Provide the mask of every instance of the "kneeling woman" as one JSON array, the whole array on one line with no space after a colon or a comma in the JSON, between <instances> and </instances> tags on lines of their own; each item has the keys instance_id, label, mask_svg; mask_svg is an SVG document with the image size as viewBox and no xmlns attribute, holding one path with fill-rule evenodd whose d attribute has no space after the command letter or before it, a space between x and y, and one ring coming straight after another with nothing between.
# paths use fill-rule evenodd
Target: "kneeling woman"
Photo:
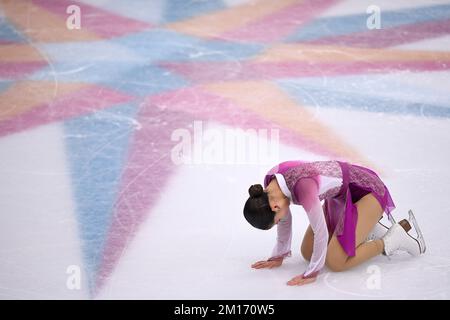
<instances>
[{"instance_id":1,"label":"kneeling woman","mask_svg":"<svg viewBox=\"0 0 450 320\"><path fill-rule=\"evenodd\" d=\"M387 188L375 172L367 168L340 161L316 161L312 162L288 161L279 164L267 173L264 180L264 189L260 184L252 185L249 190L250 196L244 205L244 217L255 228L267 230L277 224L277 241L270 259L254 263L252 267L257 269L279 267L282 263L284 258L291 255L292 218L289 207L291 203L303 206L310 224L305 233L301 248L301 255L310 262L305 272L288 281L287 285L300 285L313 282L325 264L331 271L344 271L380 254L391 255L398 250L404 250L415 256L425 252L425 242L411 210L409 219L396 224L390 213L396 207ZM384 212L393 225L389 228L380 223ZM419 237L415 238L407 233L411 228L410 221L413 225ZM325 200L322 208L321 200Z\"/></svg>"}]
</instances>

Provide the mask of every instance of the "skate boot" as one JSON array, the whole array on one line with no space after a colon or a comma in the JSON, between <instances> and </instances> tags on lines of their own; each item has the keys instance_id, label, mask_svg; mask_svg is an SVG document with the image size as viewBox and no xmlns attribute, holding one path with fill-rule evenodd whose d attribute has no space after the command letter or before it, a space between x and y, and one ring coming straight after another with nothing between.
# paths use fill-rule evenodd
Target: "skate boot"
<instances>
[{"instance_id":1,"label":"skate boot","mask_svg":"<svg viewBox=\"0 0 450 320\"><path fill-rule=\"evenodd\" d=\"M390 228L381 222L382 218L383 217L381 217L378 222L367 236L366 241L370 241L378 239L381 239L386 233L389 229ZM391 213L387 216L392 227L393 225L397 223ZM410 229L406 230L406 229L403 223L407 220L402 220L400 223L405 229L407 232Z\"/></svg>"},{"instance_id":2,"label":"skate boot","mask_svg":"<svg viewBox=\"0 0 450 320\"><path fill-rule=\"evenodd\" d=\"M403 220L398 224L394 224L382 238L385 247L384 254L388 256L392 255L395 251L400 250L406 251L410 254L414 256L418 256L426 251L426 247L424 239L421 231L418 225L414 215L410 209L409 212L409 220ZM412 237L408 232L411 228L411 223L412 223L417 234L417 238Z\"/></svg>"},{"instance_id":3,"label":"skate boot","mask_svg":"<svg viewBox=\"0 0 450 320\"><path fill-rule=\"evenodd\" d=\"M370 241L378 239L381 239L386 233L389 229L390 228L379 221L368 235L366 239L366 241Z\"/></svg>"},{"instance_id":4,"label":"skate boot","mask_svg":"<svg viewBox=\"0 0 450 320\"><path fill-rule=\"evenodd\" d=\"M381 239L386 233L389 229L389 227L382 223L380 218L379 222L375 225L371 232L367 235L366 241L370 241L378 239ZM402 219L399 223L407 233L410 229L411 231L411 227L410 225L406 219ZM388 218L392 226L396 224L395 220L392 215L391 213L388 217Z\"/></svg>"}]
</instances>

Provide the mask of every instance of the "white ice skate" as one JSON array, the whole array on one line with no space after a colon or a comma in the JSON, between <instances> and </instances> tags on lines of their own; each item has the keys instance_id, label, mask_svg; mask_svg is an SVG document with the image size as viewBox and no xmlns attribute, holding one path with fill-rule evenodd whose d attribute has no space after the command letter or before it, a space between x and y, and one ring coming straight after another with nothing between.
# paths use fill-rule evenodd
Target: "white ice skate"
<instances>
[{"instance_id":1,"label":"white ice skate","mask_svg":"<svg viewBox=\"0 0 450 320\"><path fill-rule=\"evenodd\" d=\"M378 239L381 239L386 233L389 229L390 228L379 221L368 235L366 239L366 241L370 241Z\"/></svg>"},{"instance_id":2,"label":"white ice skate","mask_svg":"<svg viewBox=\"0 0 450 320\"><path fill-rule=\"evenodd\" d=\"M409 210L409 220L404 219L398 224L394 224L382 238L384 242L385 250L385 254L388 256L392 255L395 251L400 250L406 251L410 254L414 256L418 256L426 251L426 247L422 232L419 227L416 219L412 211L413 210ZM417 234L417 238L415 238L408 233L411 228L411 222Z\"/></svg>"},{"instance_id":3,"label":"white ice skate","mask_svg":"<svg viewBox=\"0 0 450 320\"><path fill-rule=\"evenodd\" d=\"M382 218L378 221L378 222L367 236L366 241L370 241L378 239L381 239L386 233L389 229L390 228L381 222ZM387 216L392 227L393 225L397 223L391 213ZM403 223L403 221L407 221L403 219L400 223L405 229L407 231Z\"/></svg>"}]
</instances>

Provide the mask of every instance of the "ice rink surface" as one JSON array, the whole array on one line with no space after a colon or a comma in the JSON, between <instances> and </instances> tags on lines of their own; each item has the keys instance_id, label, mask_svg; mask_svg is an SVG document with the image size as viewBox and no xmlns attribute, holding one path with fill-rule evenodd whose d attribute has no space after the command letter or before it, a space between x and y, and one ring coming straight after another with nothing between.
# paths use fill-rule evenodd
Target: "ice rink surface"
<instances>
[{"instance_id":1,"label":"ice rink surface","mask_svg":"<svg viewBox=\"0 0 450 320\"><path fill-rule=\"evenodd\" d=\"M450 299L450 1L222 0L85 0L81 1L19 0L0 0L0 299ZM309 161L335 159L366 166L377 172L388 187L396 205L393 215L399 221L413 208L425 237L428 252L416 259L401 253L389 258L382 255L349 271L334 274L325 268L315 283L302 287L288 287L285 282L304 271L307 264L300 255L300 244L308 222L302 207L293 206L293 255L277 270L253 270L250 264L269 257L275 242L276 230L254 230L243 218L242 211L250 183L262 183L265 172L280 161L297 159Z\"/></svg>"}]
</instances>

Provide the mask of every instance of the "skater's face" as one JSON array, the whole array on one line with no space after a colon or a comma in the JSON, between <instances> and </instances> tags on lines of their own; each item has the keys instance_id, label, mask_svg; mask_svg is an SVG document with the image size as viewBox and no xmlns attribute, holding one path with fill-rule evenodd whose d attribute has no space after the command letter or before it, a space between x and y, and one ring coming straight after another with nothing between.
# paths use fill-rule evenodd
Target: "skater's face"
<instances>
[{"instance_id":1,"label":"skater's face","mask_svg":"<svg viewBox=\"0 0 450 320\"><path fill-rule=\"evenodd\" d=\"M284 195L279 186L276 180L277 179L273 179L266 188L265 192L267 192L270 206L272 211L276 213L274 219L274 225L279 223L278 222L285 217L288 211L290 202L288 198Z\"/></svg>"}]
</instances>

